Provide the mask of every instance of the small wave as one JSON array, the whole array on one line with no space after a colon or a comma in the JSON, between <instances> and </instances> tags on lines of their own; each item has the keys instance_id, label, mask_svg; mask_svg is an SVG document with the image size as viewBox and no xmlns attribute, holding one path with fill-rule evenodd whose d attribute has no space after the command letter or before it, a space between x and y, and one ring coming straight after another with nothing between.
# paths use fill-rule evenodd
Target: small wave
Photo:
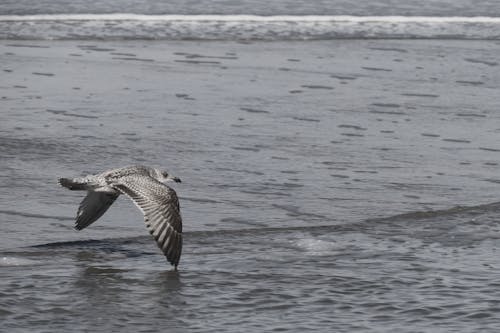
<instances>
[{"instance_id":1,"label":"small wave","mask_svg":"<svg viewBox=\"0 0 500 333\"><path fill-rule=\"evenodd\" d=\"M106 243L117 242L127 242L121 238L117 238L115 239L112 238L108 239L86 239L82 240L64 241L53 242L35 245L29 247L36 248L56 248L63 247L84 246L101 245Z\"/></svg>"},{"instance_id":2,"label":"small wave","mask_svg":"<svg viewBox=\"0 0 500 333\"><path fill-rule=\"evenodd\" d=\"M305 237L295 242L295 245L307 253L311 255L324 255L326 254L331 255L336 248L336 244L332 241L328 241L312 237Z\"/></svg>"},{"instance_id":3,"label":"small wave","mask_svg":"<svg viewBox=\"0 0 500 333\"><path fill-rule=\"evenodd\" d=\"M14 257L1 257L0 260L0 266L26 266L39 264L39 262L37 261L24 258Z\"/></svg>"},{"instance_id":4,"label":"small wave","mask_svg":"<svg viewBox=\"0 0 500 333\"><path fill-rule=\"evenodd\" d=\"M301 237L295 237L292 243L297 247L313 255L320 255L334 251L338 248L335 243L317 236L332 233L339 234L347 232L354 232L365 231L377 233L388 226L402 225L414 225L414 222L420 222L442 220L456 221L453 217L462 217L468 223L472 219L484 214L500 212L500 202L492 203L474 206L456 206L448 209L438 210L409 212L401 214L379 218L339 224L310 225L275 227L260 226L247 228L189 231L182 233L186 238L188 244L200 242L205 245L208 239L213 239L207 243L218 243L245 237L265 236L267 238L274 238L276 234L300 233ZM97 239L87 239L53 242L29 246L23 249L87 247L94 248L111 249L130 244L151 244L151 238L148 234L139 236Z\"/></svg>"},{"instance_id":5,"label":"small wave","mask_svg":"<svg viewBox=\"0 0 500 333\"><path fill-rule=\"evenodd\" d=\"M71 217L58 216L46 215L30 213L14 211L6 210L0 210L0 214L10 215L26 217L31 218L48 219L62 221L72 221L75 219Z\"/></svg>"},{"instance_id":6,"label":"small wave","mask_svg":"<svg viewBox=\"0 0 500 333\"><path fill-rule=\"evenodd\" d=\"M490 212L495 212L500 211L500 202L495 202L493 203L484 204L473 206L456 206L446 209L439 210L419 211L404 213L388 217L367 220L367 222L375 222L388 223L396 221L411 220L419 220L436 218L450 216L461 215L474 216L479 215Z\"/></svg>"},{"instance_id":7,"label":"small wave","mask_svg":"<svg viewBox=\"0 0 500 333\"><path fill-rule=\"evenodd\" d=\"M299 40L322 39L368 38L420 38L435 39L439 38L454 39L500 39L500 17L449 17L397 16L299 16L215 15L149 15L127 14L58 14L54 15L0 15L0 39L32 39L36 40L53 39L155 39L178 40L190 39L203 40Z\"/></svg>"}]
</instances>

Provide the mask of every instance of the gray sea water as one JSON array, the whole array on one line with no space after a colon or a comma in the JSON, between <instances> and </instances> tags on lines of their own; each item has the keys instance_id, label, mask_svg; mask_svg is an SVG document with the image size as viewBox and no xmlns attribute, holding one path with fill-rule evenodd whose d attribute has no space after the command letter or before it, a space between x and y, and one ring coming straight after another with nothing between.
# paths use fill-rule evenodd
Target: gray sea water
<instances>
[{"instance_id":1,"label":"gray sea water","mask_svg":"<svg viewBox=\"0 0 500 333\"><path fill-rule=\"evenodd\" d=\"M481 16L495 17L500 8L495 2L439 1L410 2L372 1L293 2L284 0L270 3L226 1L178 2L91 2L76 1L2 2L0 25L10 29L0 44L0 332L259 332L496 332L500 323L500 263L498 257L500 230L500 114L498 108L500 45L486 18L472 24L446 25L447 33L465 32L448 39L437 39L449 17ZM179 195L184 224L184 247L178 273L172 270L146 231L141 214L127 198L120 198L100 220L80 233L71 228L83 193L67 191L57 185L57 177L83 175L132 164L164 167L184 182L172 185ZM322 24L310 19L275 24L264 20L257 34L241 15L364 15L441 16L443 21L422 24L416 38L382 39L380 33L394 33L410 27L405 18L368 26L371 38L353 39L336 28L321 38L302 38ZM39 21L40 15L111 14L120 13L167 15L218 14L230 24L211 21L200 30L199 17L186 26L160 19L174 25L173 34L157 37L163 23L143 23L99 16L79 23L70 17L61 16ZM471 40L479 24L489 40ZM35 20L17 17L14 26L4 15L36 15ZM197 34L208 26L223 39ZM196 40L183 40L196 33Z\"/></svg>"},{"instance_id":2,"label":"gray sea water","mask_svg":"<svg viewBox=\"0 0 500 333\"><path fill-rule=\"evenodd\" d=\"M141 1L131 0L109 1L54 0L32 1L28 0L12 1L3 1L0 10L0 39L25 40L106 40L114 39L137 40L314 40L349 39L483 39L500 40L500 7L496 1L441 0L409 1L362 1L350 2L342 0L315 1L289 0L264 1L260 0L242 1L238 0L228 1L211 0L195 1Z\"/></svg>"},{"instance_id":3,"label":"gray sea water","mask_svg":"<svg viewBox=\"0 0 500 333\"><path fill-rule=\"evenodd\" d=\"M150 0L146 2L138 0L117 0L113 1L97 0L90 1L78 0L40 0L35 2L28 0L3 0L1 10L2 14L11 15L91 13L111 13L166 14L243 14L266 15L339 15L380 16L391 15L414 16L500 16L500 9L496 0L481 0L472 2L468 0L426 0L419 2L408 0L380 0L376 1L368 0L351 1L341 0L277 0L273 1L255 0L246 1L232 0L202 0L194 1L172 0L168 1L156 0Z\"/></svg>"}]
</instances>

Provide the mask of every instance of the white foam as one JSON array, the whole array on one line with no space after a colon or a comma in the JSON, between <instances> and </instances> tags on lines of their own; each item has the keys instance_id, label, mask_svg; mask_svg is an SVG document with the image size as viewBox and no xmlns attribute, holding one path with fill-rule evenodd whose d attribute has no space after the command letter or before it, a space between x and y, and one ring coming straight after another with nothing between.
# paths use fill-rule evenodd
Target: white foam
<instances>
[{"instance_id":1,"label":"white foam","mask_svg":"<svg viewBox=\"0 0 500 333\"><path fill-rule=\"evenodd\" d=\"M315 238L307 237L308 238L303 238L297 241L296 244L299 248L312 255L319 255L332 254L336 247L334 242Z\"/></svg>"},{"instance_id":2,"label":"white foam","mask_svg":"<svg viewBox=\"0 0 500 333\"><path fill-rule=\"evenodd\" d=\"M23 258L13 257L1 257L0 260L0 266L21 266L34 265L38 263L37 261L32 260Z\"/></svg>"},{"instance_id":3,"label":"white foam","mask_svg":"<svg viewBox=\"0 0 500 333\"><path fill-rule=\"evenodd\" d=\"M500 39L500 17L456 17L398 16L376 16L294 15L267 16L249 15L151 15L129 14L56 14L52 15L0 15L0 39L117 39L194 39L209 40L218 39L293 40L316 39L361 38L438 38L461 39Z\"/></svg>"}]
</instances>

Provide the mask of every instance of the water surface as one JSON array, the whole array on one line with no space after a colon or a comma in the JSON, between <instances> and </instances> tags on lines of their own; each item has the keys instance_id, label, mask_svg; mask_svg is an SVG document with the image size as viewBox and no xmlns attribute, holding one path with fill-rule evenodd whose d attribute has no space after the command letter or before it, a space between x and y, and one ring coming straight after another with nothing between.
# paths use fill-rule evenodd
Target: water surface
<instances>
[{"instance_id":1,"label":"water surface","mask_svg":"<svg viewBox=\"0 0 500 333\"><path fill-rule=\"evenodd\" d=\"M0 162L1 284L0 314L5 331L65 332L69 329L83 331L155 331L167 328L176 332L239 331L393 331L406 332L495 331L498 324L498 166L500 155L497 103L499 44L493 41L405 41L336 40L300 42L58 41L4 41L0 44L1 82ZM73 218L82 195L56 186L56 177L81 175L130 164L162 166L184 181L174 185L180 197L184 221L185 245L179 273L172 272L146 231L139 211L125 198L120 198L100 221L80 233L72 230Z\"/></svg>"}]
</instances>

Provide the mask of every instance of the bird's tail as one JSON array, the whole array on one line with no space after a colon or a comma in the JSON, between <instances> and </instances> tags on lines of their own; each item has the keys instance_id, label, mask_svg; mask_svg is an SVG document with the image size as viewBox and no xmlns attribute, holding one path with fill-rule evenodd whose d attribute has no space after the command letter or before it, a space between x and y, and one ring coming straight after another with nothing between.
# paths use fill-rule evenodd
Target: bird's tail
<instances>
[{"instance_id":1,"label":"bird's tail","mask_svg":"<svg viewBox=\"0 0 500 333\"><path fill-rule=\"evenodd\" d=\"M58 179L58 183L62 186L71 190L87 190L87 183L81 182L78 181L78 179L60 178Z\"/></svg>"}]
</instances>

